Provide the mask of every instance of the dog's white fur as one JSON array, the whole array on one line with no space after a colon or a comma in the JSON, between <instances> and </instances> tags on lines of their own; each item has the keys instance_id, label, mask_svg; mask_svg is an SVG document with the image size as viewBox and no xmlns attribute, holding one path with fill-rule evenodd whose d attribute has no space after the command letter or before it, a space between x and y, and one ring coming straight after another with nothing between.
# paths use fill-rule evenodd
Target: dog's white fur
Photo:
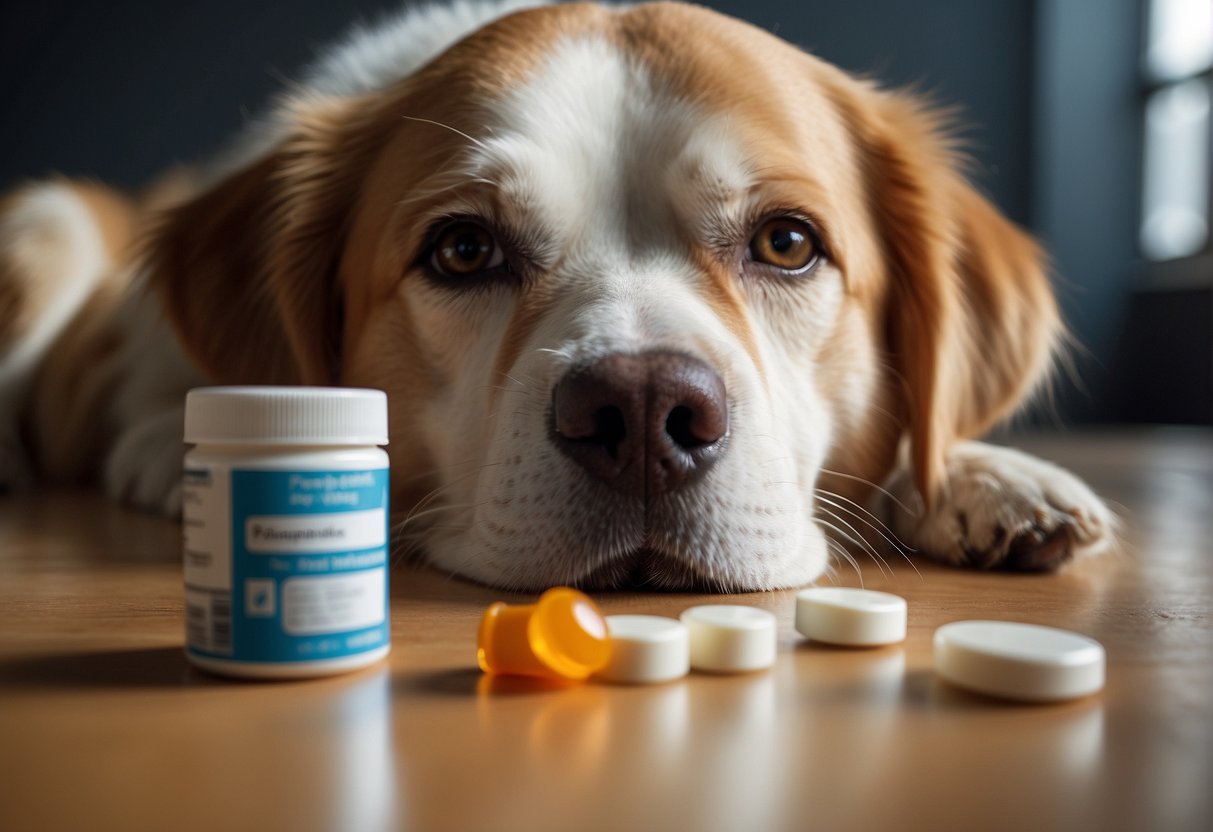
<instances>
[{"instance_id":1,"label":"dog's white fur","mask_svg":"<svg viewBox=\"0 0 1213 832\"><path fill-rule=\"evenodd\" d=\"M683 227L711 240L748 221L761 165L736 124L675 92L604 37L560 38L522 83L494 102L477 137L449 128L465 146L456 165L425 185L427 199L451 187L451 199L433 204L421 224L445 215L489 215L494 207L453 187L464 180L487 183L510 209L509 223L533 235L548 294L556 299L524 341L501 384L495 365L511 322L511 290L498 286L468 297L425 282L401 286L401 301L430 371L450 383L424 401L392 403L417 411L411 434L392 441L423 446L437 474L437 489L412 511L404 535L419 527L427 559L442 569L501 586L527 587L587 580L637 548L655 549L666 556L661 568L645 576L656 586L698 583L721 588L767 588L808 583L828 566L825 526L853 538L870 524L865 508L819 491L822 469L847 454L882 388L874 324L846 303L846 276L830 259L815 272L811 293L755 282L744 290L753 344L747 344L708 301L704 272L675 241ZM67 183L35 186L11 200L0 220L1 255L33 285L57 286L36 322L0 359L5 425L0 425L0 481L17 486L33 466L18 453L16 418L38 412L32 379L104 273L127 270L123 289L104 311L127 336L93 371L109 387L90 396L104 452L103 481L113 496L167 512L179 511L180 407L184 392L205 378L182 352L155 298L143 292L146 266L115 263L79 194ZM595 484L546 437L551 389L565 371L610 354L665 348L687 353L719 369L730 395L730 449L704 480L648 507L620 499ZM1069 473L1020 453L975 442L953 442L943 449L943 484L928 508L920 500L908 461L892 478L893 493L920 508L917 517L894 511L896 531L910 544L951 563L997 566L1014 546L1064 538L1079 551L1108 541L1113 520L1099 498ZM529 3L462 1L405 13L359 29L314 65L276 111L259 121L189 187L200 191L266 158L287 139L301 111L374 94L412 75L467 35ZM815 359L841 324L863 333L827 378ZM346 381L379 384L385 369L357 351ZM389 325L371 315L368 340Z\"/></svg>"}]
</instances>

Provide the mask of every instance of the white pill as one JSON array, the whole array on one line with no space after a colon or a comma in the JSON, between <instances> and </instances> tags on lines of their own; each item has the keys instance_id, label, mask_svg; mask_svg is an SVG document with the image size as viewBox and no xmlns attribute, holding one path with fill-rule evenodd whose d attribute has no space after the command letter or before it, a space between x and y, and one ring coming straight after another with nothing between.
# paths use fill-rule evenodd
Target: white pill
<instances>
[{"instance_id":1,"label":"white pill","mask_svg":"<svg viewBox=\"0 0 1213 832\"><path fill-rule=\"evenodd\" d=\"M611 646L611 657L606 667L597 674L603 680L620 684L648 684L669 681L686 675L689 669L689 643L687 627L676 620L660 616L644 615L612 615L606 617Z\"/></svg>"},{"instance_id":2,"label":"white pill","mask_svg":"<svg viewBox=\"0 0 1213 832\"><path fill-rule=\"evenodd\" d=\"M949 623L937 629L934 636L935 670L941 677L958 686L984 694L1018 700L1038 702L1065 700L1090 695L1102 689L1105 679L1105 651L1097 641L1069 631L1048 627L1012 622L974 620Z\"/></svg>"},{"instance_id":3,"label":"white pill","mask_svg":"<svg viewBox=\"0 0 1213 832\"><path fill-rule=\"evenodd\" d=\"M771 667L775 661L777 637L777 621L772 613L755 607L734 605L708 605L692 607L683 612L680 618L688 629L690 645L690 664L694 669L722 673L747 672Z\"/></svg>"},{"instance_id":4,"label":"white pill","mask_svg":"<svg viewBox=\"0 0 1213 832\"><path fill-rule=\"evenodd\" d=\"M886 645L904 641L906 634L907 606L904 598L888 593L845 587L815 587L800 591L796 597L796 629L807 638L829 644L860 647Z\"/></svg>"}]
</instances>

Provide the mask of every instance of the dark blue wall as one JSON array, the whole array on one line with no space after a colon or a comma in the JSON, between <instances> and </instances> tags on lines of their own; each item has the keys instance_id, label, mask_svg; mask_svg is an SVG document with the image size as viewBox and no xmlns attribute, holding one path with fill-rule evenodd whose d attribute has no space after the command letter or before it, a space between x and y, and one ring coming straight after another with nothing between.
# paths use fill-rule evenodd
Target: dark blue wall
<instances>
[{"instance_id":1,"label":"dark blue wall","mask_svg":"<svg viewBox=\"0 0 1213 832\"><path fill-rule=\"evenodd\" d=\"M37 0L0 6L0 110L0 187L17 179L56 170L75 175L93 175L126 187L138 186L175 161L192 161L215 151L288 77L334 34L360 14L369 15L386 4L367 2L324 2L320 0L113 0Z\"/></svg>"},{"instance_id":2,"label":"dark blue wall","mask_svg":"<svg viewBox=\"0 0 1213 832\"><path fill-rule=\"evenodd\" d=\"M1029 221L1033 58L1034 4L1028 0L926 0L918 3L904 0L847 0L843 2L723 2L707 4L729 14L744 18L852 72L874 78L887 86L914 86L944 104L960 106L963 135L975 160L978 184L1014 219L1024 224Z\"/></svg>"}]
</instances>

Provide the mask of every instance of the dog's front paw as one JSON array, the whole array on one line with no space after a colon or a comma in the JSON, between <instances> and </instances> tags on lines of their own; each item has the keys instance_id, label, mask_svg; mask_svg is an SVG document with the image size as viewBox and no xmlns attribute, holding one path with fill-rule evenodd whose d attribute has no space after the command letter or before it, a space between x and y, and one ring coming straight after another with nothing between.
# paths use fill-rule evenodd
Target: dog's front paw
<instances>
[{"instance_id":1,"label":"dog's front paw","mask_svg":"<svg viewBox=\"0 0 1213 832\"><path fill-rule=\"evenodd\" d=\"M924 511L908 471L899 469L890 483L890 490L909 510L893 507L894 527L901 538L924 554L957 566L1018 571L1047 571L1056 569L1076 557L1106 548L1114 536L1115 518L1100 499L1084 482L1060 467L1012 449L975 442L963 442L949 448L944 481L930 508Z\"/></svg>"},{"instance_id":2,"label":"dog's front paw","mask_svg":"<svg viewBox=\"0 0 1213 832\"><path fill-rule=\"evenodd\" d=\"M183 445L183 410L179 408L164 411L137 423L125 431L114 445L106 461L105 482L107 493L121 501L172 516L180 515L182 507L181 481Z\"/></svg>"}]
</instances>

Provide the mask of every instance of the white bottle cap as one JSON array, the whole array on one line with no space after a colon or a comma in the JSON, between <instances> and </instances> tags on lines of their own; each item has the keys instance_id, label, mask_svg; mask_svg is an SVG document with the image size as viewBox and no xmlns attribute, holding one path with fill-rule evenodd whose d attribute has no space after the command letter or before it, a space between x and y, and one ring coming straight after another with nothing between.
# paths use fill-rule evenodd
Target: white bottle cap
<instances>
[{"instance_id":1,"label":"white bottle cap","mask_svg":"<svg viewBox=\"0 0 1213 832\"><path fill-rule=\"evenodd\" d=\"M186 395L184 441L190 444L210 443L287 445L293 444L338 445L386 445L388 441L387 398L383 391L370 389L278 386L201 387L190 391Z\"/></svg>"},{"instance_id":2,"label":"white bottle cap","mask_svg":"<svg viewBox=\"0 0 1213 832\"><path fill-rule=\"evenodd\" d=\"M1075 633L1055 628L1012 622L975 620L950 623L937 629L934 637L935 669L940 676L958 686L980 693L1012 699L1039 702L1065 700L1093 694L1103 688L1105 677L1105 651L1097 641Z\"/></svg>"},{"instance_id":3,"label":"white bottle cap","mask_svg":"<svg viewBox=\"0 0 1213 832\"><path fill-rule=\"evenodd\" d=\"M906 634L907 606L904 598L888 593L845 587L813 587L799 592L796 597L796 614L795 625L798 632L810 639L830 644L857 647L886 645L904 641Z\"/></svg>"},{"instance_id":4,"label":"white bottle cap","mask_svg":"<svg viewBox=\"0 0 1213 832\"><path fill-rule=\"evenodd\" d=\"M683 612L679 619L688 627L690 646L690 663L694 669L723 673L743 672L768 668L773 665L776 657L777 625L775 616L768 611L751 606L729 605L707 605L692 607Z\"/></svg>"},{"instance_id":5,"label":"white bottle cap","mask_svg":"<svg viewBox=\"0 0 1213 832\"><path fill-rule=\"evenodd\" d=\"M669 681L686 675L689 669L689 644L687 628L678 621L660 616L646 615L614 615L606 617L611 646L611 657L606 667L597 674L602 680L620 684L648 684Z\"/></svg>"}]
</instances>

